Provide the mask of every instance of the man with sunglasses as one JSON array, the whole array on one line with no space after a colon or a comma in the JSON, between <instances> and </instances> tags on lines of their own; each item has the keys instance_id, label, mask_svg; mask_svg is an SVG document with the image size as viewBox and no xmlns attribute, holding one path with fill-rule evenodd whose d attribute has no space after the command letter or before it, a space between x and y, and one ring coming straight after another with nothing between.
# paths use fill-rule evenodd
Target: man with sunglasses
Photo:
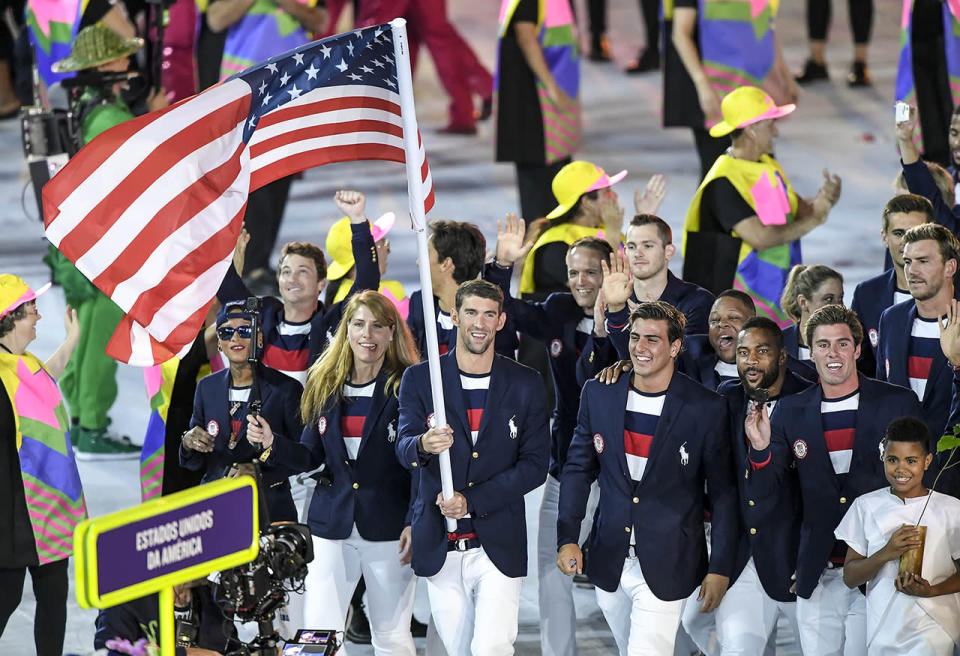
<instances>
[{"instance_id":1,"label":"man with sunglasses","mask_svg":"<svg viewBox=\"0 0 960 656\"><path fill-rule=\"evenodd\" d=\"M179 457L181 465L187 469L204 471L202 482L253 473L252 461L259 460L270 521L297 521L297 515L288 478L291 472L283 466L265 464L270 449L261 453L247 438L248 431L259 436L272 433L274 440L285 439L298 440L303 429L299 409L302 387L298 382L259 363L255 365L248 360L254 341L251 315L246 311L244 301L232 301L223 306L217 316L218 349L225 354L230 367L202 379L198 384L194 399L194 407L189 430L182 435ZM258 395L261 404L258 416L250 413L250 404ZM262 335L257 334L257 344L262 343Z\"/></svg>"}]
</instances>

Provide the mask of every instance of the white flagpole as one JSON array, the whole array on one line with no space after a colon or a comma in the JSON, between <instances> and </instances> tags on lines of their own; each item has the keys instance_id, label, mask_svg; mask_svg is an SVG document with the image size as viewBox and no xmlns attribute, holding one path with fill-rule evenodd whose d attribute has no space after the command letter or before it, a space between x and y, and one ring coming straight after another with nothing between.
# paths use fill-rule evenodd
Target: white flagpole
<instances>
[{"instance_id":1,"label":"white flagpole","mask_svg":"<svg viewBox=\"0 0 960 656\"><path fill-rule=\"evenodd\" d=\"M426 195L421 174L417 123L416 119L405 18L397 18L389 22L392 30L400 100L410 209L417 242L417 248L420 264L419 268L425 332L426 348L434 410L434 426L447 426L440 369L438 343L427 239L424 202ZM438 455L443 499L450 499L454 496L449 450ZM447 531L456 531L456 520L446 518Z\"/></svg>"}]
</instances>

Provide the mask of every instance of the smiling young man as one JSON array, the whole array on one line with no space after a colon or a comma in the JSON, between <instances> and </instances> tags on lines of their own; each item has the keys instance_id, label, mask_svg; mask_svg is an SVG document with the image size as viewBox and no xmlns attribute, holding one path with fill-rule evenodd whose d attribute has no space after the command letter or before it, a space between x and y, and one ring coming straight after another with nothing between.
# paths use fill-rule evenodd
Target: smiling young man
<instances>
[{"instance_id":1,"label":"smiling young man","mask_svg":"<svg viewBox=\"0 0 960 656\"><path fill-rule=\"evenodd\" d=\"M582 384L578 383L576 372L578 361L585 352L592 352L597 338L595 331L598 322L602 333L603 318L595 322L595 308L603 281L602 263L610 257L612 250L607 242L596 237L584 237L572 243L566 255L568 292L554 292L542 302L519 300L507 295L503 309L519 331L545 344L556 398L551 425L551 454L549 471L540 507L538 542L539 603L543 654L567 655L576 653L576 620L571 579L558 571L555 565L559 478L576 424ZM485 270L484 277L500 287L508 289L514 263L524 256L524 222L508 214L505 222L499 226L495 265ZM583 528L589 530L589 520Z\"/></svg>"},{"instance_id":2,"label":"smiling young man","mask_svg":"<svg viewBox=\"0 0 960 656\"><path fill-rule=\"evenodd\" d=\"M920 416L920 404L911 390L861 376L855 367L863 336L861 325L852 310L834 304L813 312L806 325L806 335L820 383L779 401L771 419L764 406L750 406L744 426L750 445L748 452L749 466L744 469L746 488L752 500L773 497L795 474L799 479L803 510L795 580L800 641L804 653L832 656L866 654L867 638L863 595L844 586L842 571L846 545L834 538L834 530L852 501L860 495L883 486L886 480L879 453L881 437L888 423L899 416ZM749 529L751 535L777 530L774 517L769 513L756 519L756 524Z\"/></svg>"},{"instance_id":3,"label":"smiling young man","mask_svg":"<svg viewBox=\"0 0 960 656\"><path fill-rule=\"evenodd\" d=\"M615 273L608 288L611 293L606 297L607 309L606 319L611 331L619 329L625 334L629 311L627 307L628 300L636 303L654 300L660 300L675 306L686 318L685 335L702 334L707 331L707 317L714 299L713 294L696 285L677 278L668 268L669 262L676 253L676 249L672 242L672 232L668 224L661 218L648 214L638 214L631 220L626 232L625 254L629 271L629 275L613 260L610 273Z\"/></svg>"},{"instance_id":4,"label":"smiling young man","mask_svg":"<svg viewBox=\"0 0 960 656\"><path fill-rule=\"evenodd\" d=\"M732 583L716 612L717 635L725 654L762 654L781 614L792 624L796 635L796 596L790 589L790 577L796 569L797 545L800 539L800 491L795 472L789 473L773 495L762 497L751 496L746 477L738 476L740 521L739 542ZM765 317L753 317L745 322L737 337L736 360L739 380L722 383L718 392L727 399L730 417L734 470L749 471L744 423L750 404L764 403L768 415L772 415L780 399L807 389L812 383L789 370L782 331L775 322ZM764 515L770 518L770 529L759 532L750 531Z\"/></svg>"},{"instance_id":5,"label":"smiling young man","mask_svg":"<svg viewBox=\"0 0 960 656\"><path fill-rule=\"evenodd\" d=\"M675 371L675 360L682 349L684 316L667 302L650 301L633 310L630 320L630 354L634 371L610 386L591 380L584 387L577 426L560 479L560 499L557 538L559 568L567 575L584 570L579 536L591 485L599 481L600 497L594 529L588 541L590 557L585 571L596 587L598 601L621 653L672 653L686 598L700 585L701 613L713 610L722 599L732 574L737 538L736 488L730 453L726 405L722 398ZM703 521L705 484L709 487L713 523L709 563Z\"/></svg>"},{"instance_id":6,"label":"smiling young man","mask_svg":"<svg viewBox=\"0 0 960 656\"><path fill-rule=\"evenodd\" d=\"M261 296L262 308L260 318L264 341L262 361L264 365L282 372L304 384L308 367L317 359L338 325L345 300L325 309L318 299L326 284L326 264L323 252L317 245L305 242L289 242L282 248L277 275L281 300L271 296ZM350 293L366 289L376 290L379 286L380 272L376 249L365 212L365 197L361 192L340 190L335 195L336 206L349 217L352 235L351 243L356 264L356 277ZM217 295L221 303L251 296L234 267L230 267Z\"/></svg>"},{"instance_id":7,"label":"smiling young man","mask_svg":"<svg viewBox=\"0 0 960 656\"><path fill-rule=\"evenodd\" d=\"M752 297L738 290L730 289L719 294L710 309L707 334L691 336L685 340L685 348L678 363L680 370L709 389L716 390L722 382L737 379L736 350L737 336L745 322L757 314Z\"/></svg>"},{"instance_id":8,"label":"smiling young man","mask_svg":"<svg viewBox=\"0 0 960 656\"><path fill-rule=\"evenodd\" d=\"M495 353L493 341L507 319L502 310L503 296L499 286L478 279L459 285L451 318L457 329L457 347L439 358L447 425L435 426L428 363L421 363L407 369L400 384L397 454L403 466L420 473L412 525L412 564L416 575L426 578L432 618L448 654L510 654L517 635L520 587L527 568L527 545L524 494L544 483L548 465L549 437L542 381L535 371ZM448 450L455 493L450 500L442 500L439 455ZM443 519L456 519L456 528L449 532Z\"/></svg>"},{"instance_id":9,"label":"smiling young man","mask_svg":"<svg viewBox=\"0 0 960 656\"><path fill-rule=\"evenodd\" d=\"M904 234L913 227L934 222L934 211L929 199L913 194L901 194L890 199L882 211L881 240L891 259L892 267L879 275L858 284L854 292L851 308L855 311L862 325L868 344L862 348L858 366L863 373L871 376L875 375L880 317L885 309L910 299L902 252Z\"/></svg>"},{"instance_id":10,"label":"smiling young man","mask_svg":"<svg viewBox=\"0 0 960 656\"><path fill-rule=\"evenodd\" d=\"M906 281L912 298L889 308L882 314L879 325L876 376L878 380L883 380L912 389L922 404L923 418L935 439L943 432L949 411L951 396L949 382L951 375L950 366L939 346L939 321L945 316L956 293L953 280L960 262L960 244L950 231L938 224L927 223L910 229L904 234L902 256Z\"/></svg>"}]
</instances>

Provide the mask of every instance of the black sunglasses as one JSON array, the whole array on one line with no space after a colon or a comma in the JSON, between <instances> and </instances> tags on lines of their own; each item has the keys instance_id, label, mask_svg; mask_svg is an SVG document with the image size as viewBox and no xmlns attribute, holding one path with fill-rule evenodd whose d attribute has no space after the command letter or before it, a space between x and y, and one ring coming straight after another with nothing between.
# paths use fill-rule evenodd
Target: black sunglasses
<instances>
[{"instance_id":1,"label":"black sunglasses","mask_svg":"<svg viewBox=\"0 0 960 656\"><path fill-rule=\"evenodd\" d=\"M249 339L252 335L252 326L248 325L242 325L237 327L222 326L217 329L217 335L221 340L228 341L232 338L235 332L238 333L239 337L245 339Z\"/></svg>"}]
</instances>

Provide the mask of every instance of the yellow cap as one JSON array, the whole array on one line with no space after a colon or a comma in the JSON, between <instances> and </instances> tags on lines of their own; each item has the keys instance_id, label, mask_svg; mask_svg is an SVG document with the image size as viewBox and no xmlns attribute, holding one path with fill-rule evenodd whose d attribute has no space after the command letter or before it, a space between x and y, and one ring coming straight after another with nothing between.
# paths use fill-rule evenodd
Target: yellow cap
<instances>
[{"instance_id":1,"label":"yellow cap","mask_svg":"<svg viewBox=\"0 0 960 656\"><path fill-rule=\"evenodd\" d=\"M0 320L23 304L35 299L50 289L51 283L46 283L35 292L28 286L26 282L17 276L10 274L0 274Z\"/></svg>"},{"instance_id":2,"label":"yellow cap","mask_svg":"<svg viewBox=\"0 0 960 656\"><path fill-rule=\"evenodd\" d=\"M552 189L559 205L547 215L548 219L560 217L571 209L582 195L588 192L612 186L621 180L627 175L627 171L623 170L613 176L608 176L603 169L587 161L573 161L566 165L557 173L552 182Z\"/></svg>"},{"instance_id":3,"label":"yellow cap","mask_svg":"<svg viewBox=\"0 0 960 656\"><path fill-rule=\"evenodd\" d=\"M793 112L796 108L796 104L788 104L781 106L777 106L769 95L761 89L751 86L744 86L736 89L724 97L721 104L723 120L709 129L710 136L719 137L727 135L735 130L763 120L780 118Z\"/></svg>"},{"instance_id":4,"label":"yellow cap","mask_svg":"<svg viewBox=\"0 0 960 656\"><path fill-rule=\"evenodd\" d=\"M341 217L329 230L326 240L326 251L332 260L327 269L327 280L337 280L346 275L355 263L352 251L351 242L352 233L348 217ZM397 216L392 212L387 212L370 225L371 233L375 243L384 237L394 225Z\"/></svg>"}]
</instances>

